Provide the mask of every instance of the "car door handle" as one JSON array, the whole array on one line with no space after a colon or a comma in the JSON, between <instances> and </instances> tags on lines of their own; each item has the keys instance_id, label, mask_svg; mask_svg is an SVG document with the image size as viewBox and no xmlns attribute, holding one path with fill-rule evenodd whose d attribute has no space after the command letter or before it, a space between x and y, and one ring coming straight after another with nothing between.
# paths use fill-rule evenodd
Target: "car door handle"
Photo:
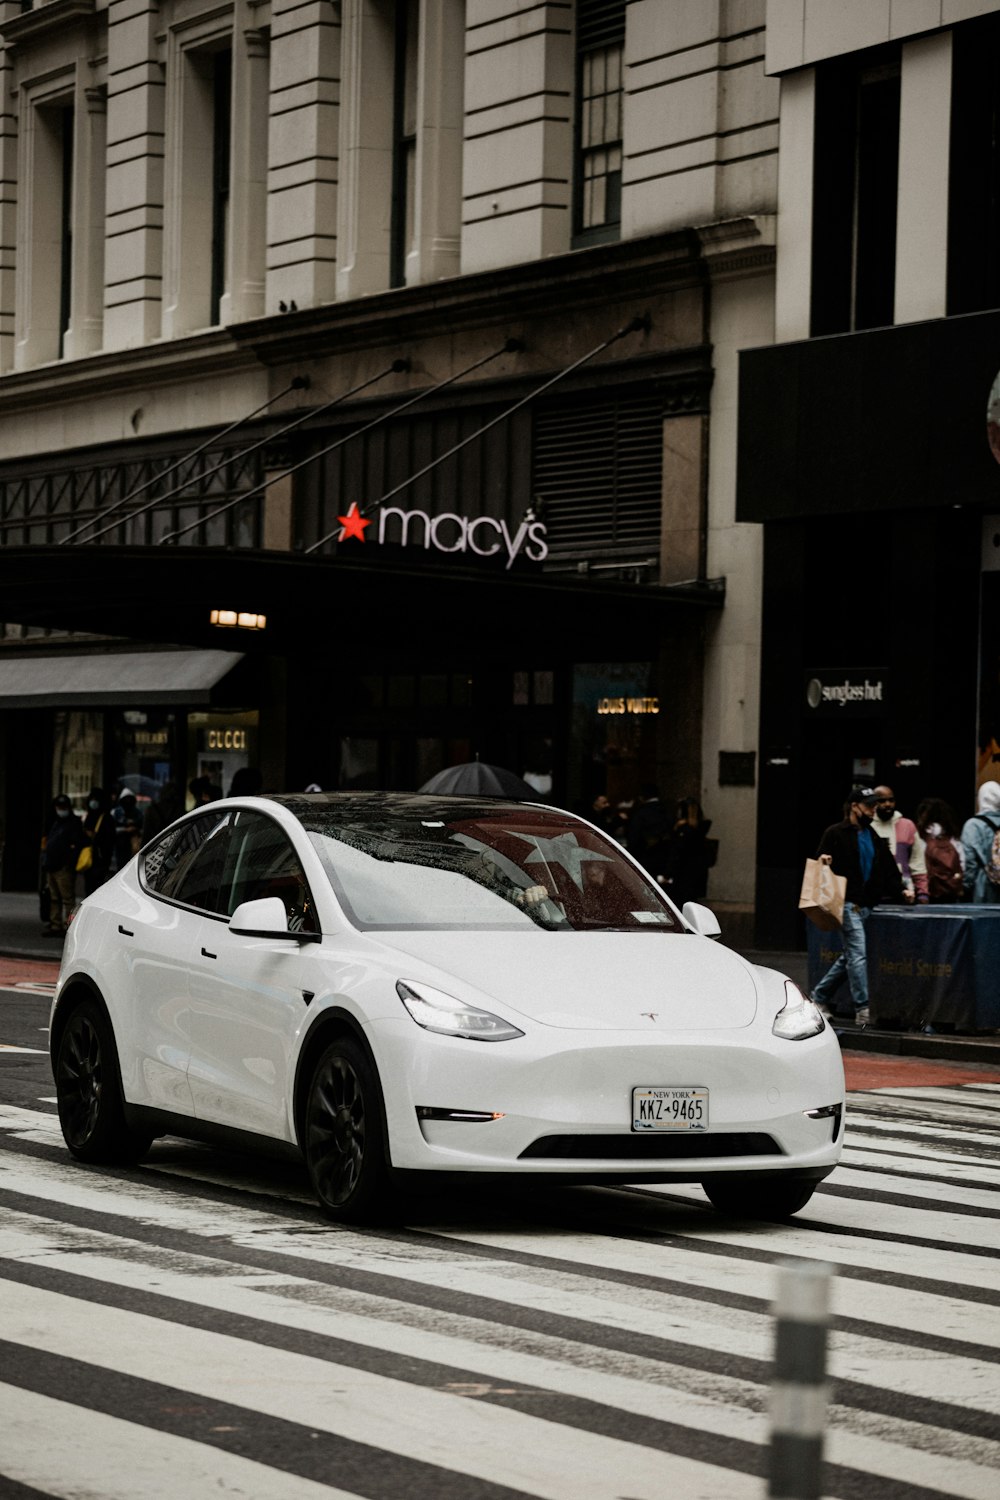
<instances>
[{"instance_id":1,"label":"car door handle","mask_svg":"<svg viewBox=\"0 0 1000 1500\"><path fill-rule=\"evenodd\" d=\"M125 928L125 927L118 923L118 930L119 934L131 937L134 936L134 932Z\"/></svg>"},{"instance_id":2,"label":"car door handle","mask_svg":"<svg viewBox=\"0 0 1000 1500\"><path fill-rule=\"evenodd\" d=\"M213 960L217 958L217 954L211 952L203 946L201 948L201 955L207 958L213 959Z\"/></svg>"}]
</instances>

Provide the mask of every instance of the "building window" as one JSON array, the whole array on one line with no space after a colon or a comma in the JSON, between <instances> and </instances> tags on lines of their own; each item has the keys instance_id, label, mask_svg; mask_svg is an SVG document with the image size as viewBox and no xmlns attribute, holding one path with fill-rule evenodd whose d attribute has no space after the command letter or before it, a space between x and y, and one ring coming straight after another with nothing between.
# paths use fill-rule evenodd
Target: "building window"
<instances>
[{"instance_id":1,"label":"building window","mask_svg":"<svg viewBox=\"0 0 1000 1500\"><path fill-rule=\"evenodd\" d=\"M577 18L575 210L574 243L581 244L618 239L621 217L623 77L626 0L579 0Z\"/></svg>"},{"instance_id":2,"label":"building window","mask_svg":"<svg viewBox=\"0 0 1000 1500\"><path fill-rule=\"evenodd\" d=\"M814 170L811 335L815 336L893 324L894 311L900 92L900 58L897 46L830 63L817 69Z\"/></svg>"},{"instance_id":3,"label":"building window","mask_svg":"<svg viewBox=\"0 0 1000 1500\"><path fill-rule=\"evenodd\" d=\"M63 356L65 336L70 326L72 306L72 264L73 238L72 227L73 205L73 148L75 113L72 108L64 108L58 112L58 123L61 136L62 178L61 204L60 265L59 324L59 355Z\"/></svg>"},{"instance_id":4,"label":"building window","mask_svg":"<svg viewBox=\"0 0 1000 1500\"><path fill-rule=\"evenodd\" d=\"M947 312L950 316L1000 306L1000 17L991 16L954 28L951 131L950 136Z\"/></svg>"},{"instance_id":5,"label":"building window","mask_svg":"<svg viewBox=\"0 0 1000 1500\"><path fill-rule=\"evenodd\" d=\"M232 53L229 49L215 53L212 59L213 119L211 297L210 322L216 326L220 321L220 304L227 287L227 275L229 240L232 81Z\"/></svg>"},{"instance_id":6,"label":"building window","mask_svg":"<svg viewBox=\"0 0 1000 1500\"><path fill-rule=\"evenodd\" d=\"M201 36L179 37L167 71L168 84L164 274L165 301L163 326L166 337L176 337L219 324L222 304L229 291L230 187L240 188L231 181L232 46L229 34L224 37Z\"/></svg>"},{"instance_id":7,"label":"building window","mask_svg":"<svg viewBox=\"0 0 1000 1500\"><path fill-rule=\"evenodd\" d=\"M406 259L413 245L417 140L418 47L419 33L419 0L397 0L395 18L394 102L393 125L393 185L391 219L390 285L396 287L406 283Z\"/></svg>"}]
</instances>

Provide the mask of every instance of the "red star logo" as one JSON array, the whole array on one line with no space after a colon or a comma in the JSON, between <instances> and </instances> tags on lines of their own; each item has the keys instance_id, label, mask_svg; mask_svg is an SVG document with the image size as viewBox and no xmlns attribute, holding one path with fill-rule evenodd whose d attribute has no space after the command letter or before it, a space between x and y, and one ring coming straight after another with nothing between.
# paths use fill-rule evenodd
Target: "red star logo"
<instances>
[{"instance_id":1,"label":"red star logo","mask_svg":"<svg viewBox=\"0 0 1000 1500\"><path fill-rule=\"evenodd\" d=\"M343 524L338 540L342 542L347 539L355 538L362 542L365 541L364 528L372 524L370 520L364 519L361 515L356 502L352 502L347 515L338 515L338 520Z\"/></svg>"}]
</instances>

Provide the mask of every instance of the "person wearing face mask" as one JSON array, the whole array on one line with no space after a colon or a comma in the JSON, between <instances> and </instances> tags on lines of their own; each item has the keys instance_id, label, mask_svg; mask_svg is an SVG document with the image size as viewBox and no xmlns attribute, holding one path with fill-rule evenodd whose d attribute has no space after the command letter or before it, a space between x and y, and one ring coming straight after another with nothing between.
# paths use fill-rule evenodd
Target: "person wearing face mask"
<instances>
[{"instance_id":1,"label":"person wearing face mask","mask_svg":"<svg viewBox=\"0 0 1000 1500\"><path fill-rule=\"evenodd\" d=\"M886 840L894 855L902 877L905 891L913 892L917 904L928 903L928 887L925 845L914 822L898 812L893 789L883 784L875 789L877 798L873 831Z\"/></svg>"},{"instance_id":2,"label":"person wearing face mask","mask_svg":"<svg viewBox=\"0 0 1000 1500\"><path fill-rule=\"evenodd\" d=\"M87 810L84 820L84 839L92 848L92 863L84 872L85 894L89 895L109 877L115 839L115 825L109 811L108 798L102 787L92 787L88 796Z\"/></svg>"},{"instance_id":3,"label":"person wearing face mask","mask_svg":"<svg viewBox=\"0 0 1000 1500\"><path fill-rule=\"evenodd\" d=\"M50 899L49 924L43 930L48 936L63 936L75 901L76 863L85 839L80 819L74 814L68 795L60 794L53 801L54 820L43 842L42 868L46 878Z\"/></svg>"},{"instance_id":4,"label":"person wearing face mask","mask_svg":"<svg viewBox=\"0 0 1000 1500\"><path fill-rule=\"evenodd\" d=\"M857 1025L863 1027L870 1023L865 926L873 908L881 902L898 902L904 899L903 879L886 840L872 830L878 793L874 787L856 786L851 790L847 817L824 832L816 855L820 861L831 865L834 873L845 877L847 882L842 929L842 950L813 991L812 998L827 1018L831 1017L830 1003L841 980L846 975ZM913 901L912 889L904 898Z\"/></svg>"}]
</instances>

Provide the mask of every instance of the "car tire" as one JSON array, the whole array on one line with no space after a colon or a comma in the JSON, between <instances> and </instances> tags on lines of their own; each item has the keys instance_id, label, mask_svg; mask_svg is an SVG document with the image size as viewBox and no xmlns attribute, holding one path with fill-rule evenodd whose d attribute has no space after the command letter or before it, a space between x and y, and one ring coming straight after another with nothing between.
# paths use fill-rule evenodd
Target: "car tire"
<instances>
[{"instance_id":1,"label":"car tire","mask_svg":"<svg viewBox=\"0 0 1000 1500\"><path fill-rule=\"evenodd\" d=\"M154 1137L133 1130L126 1123L119 1066L113 1031L106 1013L98 1001L87 999L76 1004L62 1027L54 1067L59 1121L67 1147L76 1159L91 1164L132 1164L146 1154Z\"/></svg>"},{"instance_id":2,"label":"car tire","mask_svg":"<svg viewBox=\"0 0 1000 1500\"><path fill-rule=\"evenodd\" d=\"M304 1117L303 1150L312 1185L325 1216L344 1222L371 1222L384 1218L389 1208L389 1173L386 1158L383 1104L377 1073L363 1048L350 1037L341 1037L328 1046L317 1062L309 1084Z\"/></svg>"},{"instance_id":3,"label":"car tire","mask_svg":"<svg viewBox=\"0 0 1000 1500\"><path fill-rule=\"evenodd\" d=\"M793 1179L786 1182L772 1181L755 1182L751 1176L733 1179L722 1177L703 1181L702 1186L713 1207L719 1212L728 1216L769 1221L782 1220L794 1214L804 1207L812 1196L817 1184L813 1181Z\"/></svg>"}]
</instances>

